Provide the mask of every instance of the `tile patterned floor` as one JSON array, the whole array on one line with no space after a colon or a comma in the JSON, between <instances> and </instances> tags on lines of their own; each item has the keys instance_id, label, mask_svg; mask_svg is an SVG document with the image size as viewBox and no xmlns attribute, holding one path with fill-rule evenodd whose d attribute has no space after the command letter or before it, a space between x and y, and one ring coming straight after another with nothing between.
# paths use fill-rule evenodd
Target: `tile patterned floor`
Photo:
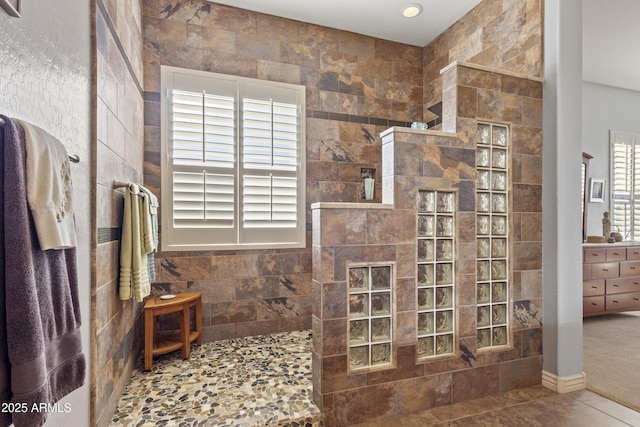
<instances>
[{"instance_id":1,"label":"tile patterned floor","mask_svg":"<svg viewBox=\"0 0 640 427\"><path fill-rule=\"evenodd\" d=\"M230 426L249 427L261 425L288 426L320 426L320 410L312 401L311 355L311 336L309 331L296 332L212 342L193 346L190 359L182 361L179 351L154 358L152 371L146 372L136 368L112 419L112 426L134 426L138 427L165 426Z\"/></svg>"},{"instance_id":2,"label":"tile patterned floor","mask_svg":"<svg viewBox=\"0 0 640 427\"><path fill-rule=\"evenodd\" d=\"M192 347L191 359L184 361L177 352L155 358L151 372L135 371L112 419L111 427L192 426L239 426L318 427L322 425L320 412L312 401L311 350L312 345L310 331L303 331L212 342ZM426 426L557 427L615 427L640 426L640 413L586 390L563 394L558 394L540 386L536 386L460 403L433 408L419 413L366 422L356 427Z\"/></svg>"}]
</instances>

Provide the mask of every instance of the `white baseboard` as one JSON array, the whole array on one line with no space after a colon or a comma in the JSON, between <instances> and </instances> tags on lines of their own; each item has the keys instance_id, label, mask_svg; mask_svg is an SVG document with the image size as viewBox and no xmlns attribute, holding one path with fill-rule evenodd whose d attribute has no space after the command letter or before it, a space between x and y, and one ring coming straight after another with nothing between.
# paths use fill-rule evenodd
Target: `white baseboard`
<instances>
[{"instance_id":1,"label":"white baseboard","mask_svg":"<svg viewBox=\"0 0 640 427\"><path fill-rule=\"evenodd\" d=\"M559 393L566 393L584 389L586 388L586 376L584 372L581 374L569 377L560 377L554 374L552 374L543 370L542 375L542 385L546 388L550 389Z\"/></svg>"}]
</instances>

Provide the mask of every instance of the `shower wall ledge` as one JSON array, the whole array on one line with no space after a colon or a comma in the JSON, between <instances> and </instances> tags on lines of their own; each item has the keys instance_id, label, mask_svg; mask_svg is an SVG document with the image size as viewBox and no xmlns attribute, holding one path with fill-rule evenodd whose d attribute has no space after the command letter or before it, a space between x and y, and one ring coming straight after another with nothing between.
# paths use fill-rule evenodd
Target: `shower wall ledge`
<instances>
[{"instance_id":1,"label":"shower wall ledge","mask_svg":"<svg viewBox=\"0 0 640 427\"><path fill-rule=\"evenodd\" d=\"M428 129L424 130L406 127L399 127L395 126L388 129L380 133L380 136L383 138L388 135L395 132L400 132L417 134L438 136L453 137L453 138L457 137L457 134L453 132L449 132L436 130L430 130Z\"/></svg>"},{"instance_id":2,"label":"shower wall ledge","mask_svg":"<svg viewBox=\"0 0 640 427\"><path fill-rule=\"evenodd\" d=\"M441 75L447 72L452 69L459 67L463 67L496 74L522 79L529 80L542 83L544 80L543 78L534 76L530 76L523 74L495 68L491 67L467 62L461 61L455 61L440 70Z\"/></svg>"}]
</instances>

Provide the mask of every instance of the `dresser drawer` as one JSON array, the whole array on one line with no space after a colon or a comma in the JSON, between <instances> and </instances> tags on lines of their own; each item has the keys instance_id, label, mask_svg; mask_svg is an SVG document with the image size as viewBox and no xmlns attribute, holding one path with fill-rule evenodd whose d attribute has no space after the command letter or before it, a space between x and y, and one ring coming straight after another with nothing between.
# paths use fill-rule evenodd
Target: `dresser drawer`
<instances>
[{"instance_id":1,"label":"dresser drawer","mask_svg":"<svg viewBox=\"0 0 640 427\"><path fill-rule=\"evenodd\" d=\"M626 253L627 251L626 258L628 260L640 260L640 247L630 247L626 248Z\"/></svg>"},{"instance_id":2,"label":"dresser drawer","mask_svg":"<svg viewBox=\"0 0 640 427\"><path fill-rule=\"evenodd\" d=\"M620 278L608 279L606 281L606 294L612 294L628 292L640 292L640 276L635 277Z\"/></svg>"},{"instance_id":3,"label":"dresser drawer","mask_svg":"<svg viewBox=\"0 0 640 427\"><path fill-rule=\"evenodd\" d=\"M591 265L591 279L604 279L618 277L620 272L619 267L620 263L616 262L609 263L599 263ZM638 267L640 268L640 264Z\"/></svg>"},{"instance_id":4,"label":"dresser drawer","mask_svg":"<svg viewBox=\"0 0 640 427\"><path fill-rule=\"evenodd\" d=\"M612 295L606 296L606 310L625 310L632 309L636 308L640 310L640 292L632 292L624 294Z\"/></svg>"},{"instance_id":5,"label":"dresser drawer","mask_svg":"<svg viewBox=\"0 0 640 427\"><path fill-rule=\"evenodd\" d=\"M627 276L635 276L640 275L640 261L625 261L620 263L620 277Z\"/></svg>"},{"instance_id":6,"label":"dresser drawer","mask_svg":"<svg viewBox=\"0 0 640 427\"><path fill-rule=\"evenodd\" d=\"M583 316L588 316L586 315L604 312L605 308L605 296L591 296L589 297L583 297Z\"/></svg>"},{"instance_id":7,"label":"dresser drawer","mask_svg":"<svg viewBox=\"0 0 640 427\"><path fill-rule=\"evenodd\" d=\"M626 248L622 247L620 248L616 248L606 249L606 260L607 262L614 261L624 261L626 258Z\"/></svg>"},{"instance_id":8,"label":"dresser drawer","mask_svg":"<svg viewBox=\"0 0 640 427\"><path fill-rule=\"evenodd\" d=\"M591 280L583 282L583 296L605 295L605 282L604 278L599 280Z\"/></svg>"},{"instance_id":9,"label":"dresser drawer","mask_svg":"<svg viewBox=\"0 0 640 427\"><path fill-rule=\"evenodd\" d=\"M584 249L583 251L584 263L606 262L606 253L607 249L603 248L595 248L591 249Z\"/></svg>"}]
</instances>

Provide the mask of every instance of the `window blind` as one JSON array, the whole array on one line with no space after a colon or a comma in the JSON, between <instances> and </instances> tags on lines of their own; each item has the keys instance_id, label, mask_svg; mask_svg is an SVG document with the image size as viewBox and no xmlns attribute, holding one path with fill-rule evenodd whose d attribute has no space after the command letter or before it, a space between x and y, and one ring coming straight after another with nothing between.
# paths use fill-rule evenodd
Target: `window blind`
<instances>
[{"instance_id":1,"label":"window blind","mask_svg":"<svg viewBox=\"0 0 640 427\"><path fill-rule=\"evenodd\" d=\"M171 99L172 105L172 158L174 167L173 180L173 218L175 227L229 227L234 225L235 195L234 171L235 161L234 139L235 135L235 101L233 97L212 95L202 91L202 93L173 90Z\"/></svg>"},{"instance_id":2,"label":"window blind","mask_svg":"<svg viewBox=\"0 0 640 427\"><path fill-rule=\"evenodd\" d=\"M634 239L638 237L640 229L640 141L636 135L612 133L611 156L611 197L612 223L615 231L619 231L627 239Z\"/></svg>"},{"instance_id":3,"label":"window blind","mask_svg":"<svg viewBox=\"0 0 640 427\"><path fill-rule=\"evenodd\" d=\"M162 246L166 250L304 247L306 240L304 202L305 175L304 162L304 87L293 85L162 66L162 89L166 96L162 100L162 152L166 161L162 167Z\"/></svg>"},{"instance_id":4,"label":"window blind","mask_svg":"<svg viewBox=\"0 0 640 427\"><path fill-rule=\"evenodd\" d=\"M242 146L243 154L243 167L245 171L243 182L243 223L245 227L279 227L296 228L297 182L295 175L298 160L297 139L297 106L293 104L275 102L271 99L265 100L243 98Z\"/></svg>"}]
</instances>

